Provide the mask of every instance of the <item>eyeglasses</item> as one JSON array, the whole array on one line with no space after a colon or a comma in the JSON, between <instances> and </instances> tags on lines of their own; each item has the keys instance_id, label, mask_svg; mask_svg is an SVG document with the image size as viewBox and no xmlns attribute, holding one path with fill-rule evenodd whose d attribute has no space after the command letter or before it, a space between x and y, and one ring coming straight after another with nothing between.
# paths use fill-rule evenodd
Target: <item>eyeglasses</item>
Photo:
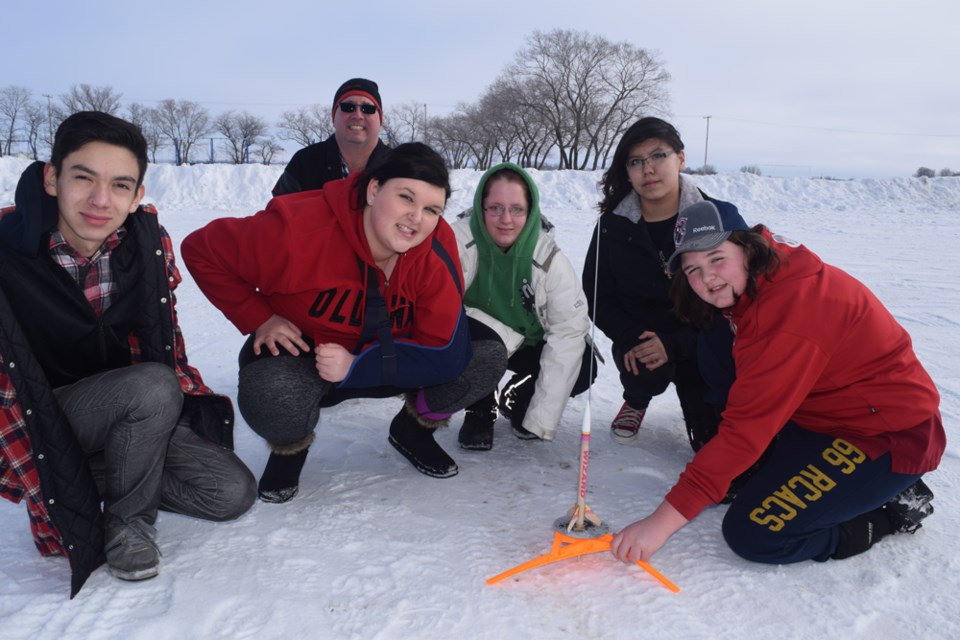
<instances>
[{"instance_id":1,"label":"eyeglasses","mask_svg":"<svg viewBox=\"0 0 960 640\"><path fill-rule=\"evenodd\" d=\"M378 108L376 105L368 104L358 104L350 102L340 102L339 105L340 110L345 113L353 113L359 107L361 112L366 115L372 115L378 113Z\"/></svg>"},{"instance_id":2,"label":"eyeglasses","mask_svg":"<svg viewBox=\"0 0 960 640\"><path fill-rule=\"evenodd\" d=\"M511 206L508 208L501 204L492 204L484 206L484 212L490 215L497 216L502 216L508 212L512 217L517 218L524 217L527 213L527 208L516 205Z\"/></svg>"},{"instance_id":3,"label":"eyeglasses","mask_svg":"<svg viewBox=\"0 0 960 640\"><path fill-rule=\"evenodd\" d=\"M646 164L655 169L660 166L671 154L676 153L672 150L664 152L663 151L651 153L647 158L633 157L628 158L627 163L627 169L643 168Z\"/></svg>"}]
</instances>

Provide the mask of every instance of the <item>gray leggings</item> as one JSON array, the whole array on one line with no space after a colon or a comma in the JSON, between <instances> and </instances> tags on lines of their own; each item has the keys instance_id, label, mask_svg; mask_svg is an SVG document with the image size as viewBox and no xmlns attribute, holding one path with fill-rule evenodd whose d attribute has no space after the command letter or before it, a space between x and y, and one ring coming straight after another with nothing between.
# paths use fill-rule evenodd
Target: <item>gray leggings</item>
<instances>
[{"instance_id":1,"label":"gray leggings","mask_svg":"<svg viewBox=\"0 0 960 640\"><path fill-rule=\"evenodd\" d=\"M303 440L313 431L319 421L320 409L333 406L351 398L385 398L417 390L398 387L382 387L359 389L340 389L320 378L315 367L313 351L294 356L282 351L280 355L274 356L264 349L259 356L252 356L252 336L241 351L238 393L238 407L244 419L256 433L274 445L289 445ZM471 319L469 323L471 334L472 357L464 371L452 381L424 389L424 395L430 410L440 413L453 413L470 405L495 390L506 369L507 361L506 349L496 333L484 325Z\"/></svg>"}]
</instances>

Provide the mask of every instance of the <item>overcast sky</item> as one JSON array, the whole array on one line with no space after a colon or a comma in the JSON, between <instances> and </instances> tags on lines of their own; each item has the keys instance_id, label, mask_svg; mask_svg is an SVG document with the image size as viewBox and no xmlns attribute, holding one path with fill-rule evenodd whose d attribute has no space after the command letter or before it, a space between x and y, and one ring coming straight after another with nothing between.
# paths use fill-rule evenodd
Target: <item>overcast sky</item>
<instances>
[{"instance_id":1,"label":"overcast sky","mask_svg":"<svg viewBox=\"0 0 960 640\"><path fill-rule=\"evenodd\" d=\"M203 2L199 0L44 2L0 1L0 23L4 24L0 84L31 88L35 96L63 94L74 84L111 85L128 102L151 104L165 98L196 100L216 114L227 109L248 110L275 123L280 112L303 105L330 102L337 86L348 77L363 76L378 81L387 113L392 103L423 102L432 114L446 114L459 102L474 102L523 47L533 30L576 29L655 51L671 75L669 117L680 130L687 148L687 166L703 165L709 116L708 163L724 171L757 164L766 175L858 177L910 176L919 166L960 171L960 82L956 81L960 47L960 3L955 0L902 0L688 1L518 0L510 2L459 2L455 0L334 1L328 0Z\"/></svg>"}]
</instances>

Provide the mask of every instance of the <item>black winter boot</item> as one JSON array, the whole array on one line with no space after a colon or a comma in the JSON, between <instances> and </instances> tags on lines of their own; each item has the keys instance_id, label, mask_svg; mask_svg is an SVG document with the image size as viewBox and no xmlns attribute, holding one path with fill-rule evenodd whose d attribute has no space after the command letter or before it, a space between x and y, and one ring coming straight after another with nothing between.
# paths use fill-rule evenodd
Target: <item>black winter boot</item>
<instances>
[{"instance_id":1,"label":"black winter boot","mask_svg":"<svg viewBox=\"0 0 960 640\"><path fill-rule=\"evenodd\" d=\"M723 407L703 403L696 411L688 408L684 415L689 441L694 452L698 451L717 434L719 425L722 420L722 413Z\"/></svg>"},{"instance_id":2,"label":"black winter boot","mask_svg":"<svg viewBox=\"0 0 960 640\"><path fill-rule=\"evenodd\" d=\"M458 468L454 460L450 458L434 439L434 432L436 428L432 428L422 425L405 404L400 410L391 423L388 441L395 448L419 471L427 475L438 478L447 478L457 475Z\"/></svg>"},{"instance_id":3,"label":"black winter boot","mask_svg":"<svg viewBox=\"0 0 960 640\"><path fill-rule=\"evenodd\" d=\"M258 495L261 501L271 503L284 503L295 497L299 490L299 477L308 453L308 447L291 454L278 453L277 451L272 451L258 485Z\"/></svg>"},{"instance_id":4,"label":"black winter boot","mask_svg":"<svg viewBox=\"0 0 960 640\"><path fill-rule=\"evenodd\" d=\"M522 425L535 390L535 378L528 374L515 374L500 393L499 408L501 414L510 420L513 432L518 438L526 440L539 438L536 435L525 429Z\"/></svg>"},{"instance_id":5,"label":"black winter boot","mask_svg":"<svg viewBox=\"0 0 960 640\"><path fill-rule=\"evenodd\" d=\"M864 552L871 548L878 541L894 532L892 525L884 512L884 507L861 515L840 525L840 539L836 550L830 558L835 559L844 559Z\"/></svg>"},{"instance_id":6,"label":"black winter boot","mask_svg":"<svg viewBox=\"0 0 960 640\"><path fill-rule=\"evenodd\" d=\"M466 409L463 424L459 432L458 439L460 447L464 449L485 451L492 449L494 434L494 426L498 416L496 399L493 392Z\"/></svg>"}]
</instances>

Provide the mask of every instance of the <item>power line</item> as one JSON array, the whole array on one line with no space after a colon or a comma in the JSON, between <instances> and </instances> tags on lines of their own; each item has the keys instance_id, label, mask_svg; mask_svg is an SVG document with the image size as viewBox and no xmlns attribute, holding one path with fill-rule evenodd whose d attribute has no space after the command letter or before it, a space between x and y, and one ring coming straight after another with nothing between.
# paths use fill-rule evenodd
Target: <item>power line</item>
<instances>
[{"instance_id":1,"label":"power line","mask_svg":"<svg viewBox=\"0 0 960 640\"><path fill-rule=\"evenodd\" d=\"M710 118L716 118L721 120L775 127L822 131L826 132L841 133L847 133L867 135L899 136L904 137L960 138L960 134L932 133L891 132L887 131L870 131L844 128L824 127L787 123L781 123L767 122L733 117L721 116L705 116ZM686 117L690 118L699 117L703 118L704 116L698 116L688 115L678 117Z\"/></svg>"}]
</instances>

